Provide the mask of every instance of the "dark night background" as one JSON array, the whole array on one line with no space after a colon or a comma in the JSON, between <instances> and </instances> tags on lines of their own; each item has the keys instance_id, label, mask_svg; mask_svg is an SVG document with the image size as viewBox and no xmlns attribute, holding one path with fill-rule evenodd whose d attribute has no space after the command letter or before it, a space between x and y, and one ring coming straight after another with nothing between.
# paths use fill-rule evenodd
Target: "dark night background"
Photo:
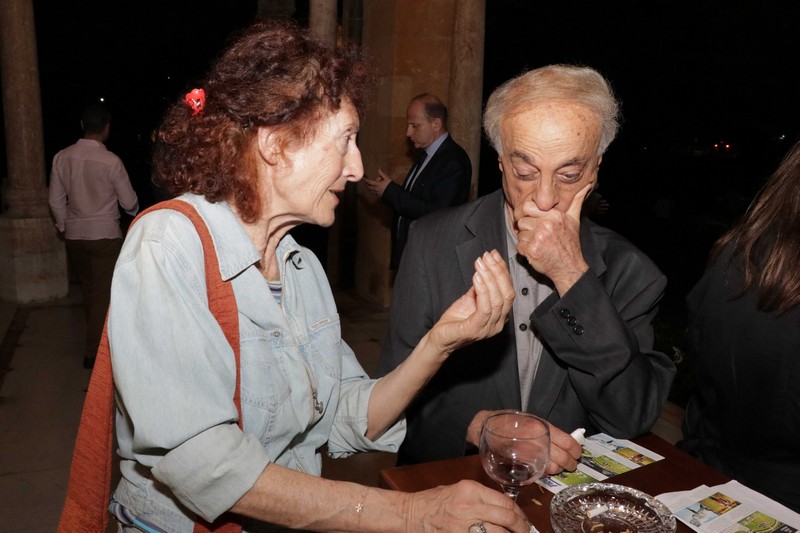
<instances>
[{"instance_id":1,"label":"dark night background","mask_svg":"<svg viewBox=\"0 0 800 533\"><path fill-rule=\"evenodd\" d=\"M773 171L800 131L800 109L796 71L800 62L800 5L793 1L779 8L771 2L596 2L512 0L487 0L484 99L501 82L529 68L557 62L579 63L595 67L609 79L622 102L623 128L604 158L600 174L600 192L610 205L607 213L594 216L597 221L622 233L651 255L671 280L656 326L659 348L670 353L682 344L684 295L700 276L710 244L745 208L765 177ZM255 0L175 2L149 0L133 2L34 0L41 86L47 172L54 154L80 137L79 116L83 107L103 96L114 117L108 148L122 157L144 207L154 200L148 176L149 138L168 105L193 86L223 46L230 32L250 23L257 9ZM479 193L484 194L500 186L495 155L486 145L481 154ZM298 1L297 20L307 22L308 3ZM6 176L4 153L0 150L0 175ZM680 379L675 394L682 395Z\"/></svg>"}]
</instances>

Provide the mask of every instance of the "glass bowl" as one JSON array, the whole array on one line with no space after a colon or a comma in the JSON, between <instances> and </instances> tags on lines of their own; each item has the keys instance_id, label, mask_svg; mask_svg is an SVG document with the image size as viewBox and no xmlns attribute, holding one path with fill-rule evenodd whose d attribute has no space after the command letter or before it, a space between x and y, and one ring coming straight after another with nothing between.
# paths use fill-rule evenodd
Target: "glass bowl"
<instances>
[{"instance_id":1,"label":"glass bowl","mask_svg":"<svg viewBox=\"0 0 800 533\"><path fill-rule=\"evenodd\" d=\"M550 509L551 523L555 533L673 533L676 529L676 518L665 505L646 493L621 485L606 483L586 483L566 488L555 495L552 500Z\"/></svg>"}]
</instances>

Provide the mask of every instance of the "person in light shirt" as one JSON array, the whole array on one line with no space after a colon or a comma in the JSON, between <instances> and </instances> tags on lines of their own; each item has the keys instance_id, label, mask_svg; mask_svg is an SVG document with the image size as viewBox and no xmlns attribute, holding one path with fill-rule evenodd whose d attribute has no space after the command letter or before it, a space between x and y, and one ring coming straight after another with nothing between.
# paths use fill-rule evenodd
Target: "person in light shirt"
<instances>
[{"instance_id":1,"label":"person in light shirt","mask_svg":"<svg viewBox=\"0 0 800 533\"><path fill-rule=\"evenodd\" d=\"M105 107L99 104L87 106L82 115L83 137L71 146L58 152L53 159L49 191L49 203L57 231L64 236L69 259L81 285L87 327L83 366L92 369L109 303L112 274L122 243L123 234L120 225L120 208L133 217L138 211L138 200L123 163L120 158L106 148L111 126L111 115Z\"/></svg>"}]
</instances>

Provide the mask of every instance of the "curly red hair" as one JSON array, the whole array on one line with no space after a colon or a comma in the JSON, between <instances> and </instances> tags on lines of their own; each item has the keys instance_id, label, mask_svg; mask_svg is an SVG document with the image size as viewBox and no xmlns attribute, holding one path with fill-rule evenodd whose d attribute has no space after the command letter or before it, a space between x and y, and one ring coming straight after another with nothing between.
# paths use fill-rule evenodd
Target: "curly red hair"
<instances>
[{"instance_id":1,"label":"curly red hair","mask_svg":"<svg viewBox=\"0 0 800 533\"><path fill-rule=\"evenodd\" d=\"M313 138L322 119L337 111L344 101L350 101L362 118L373 84L373 70L356 46L343 44L333 48L312 37L307 30L287 21L257 22L244 31L223 53L211 69L203 86L206 96L205 109L197 116L181 100L171 106L158 132L153 163L153 181L173 195L189 192L202 195L210 202L226 200L233 204L244 221L253 222L261 215L261 203L253 147L259 126L274 127L287 142L304 142Z\"/></svg>"}]
</instances>

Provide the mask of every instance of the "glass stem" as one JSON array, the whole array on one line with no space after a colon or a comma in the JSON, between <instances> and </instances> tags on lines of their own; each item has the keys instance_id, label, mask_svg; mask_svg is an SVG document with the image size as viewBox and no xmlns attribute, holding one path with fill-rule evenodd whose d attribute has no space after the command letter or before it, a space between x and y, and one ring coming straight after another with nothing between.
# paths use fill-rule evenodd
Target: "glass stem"
<instances>
[{"instance_id":1,"label":"glass stem","mask_svg":"<svg viewBox=\"0 0 800 533\"><path fill-rule=\"evenodd\" d=\"M504 490L505 495L512 499L512 500L516 502L519 491L519 488L512 486L506 486L505 485Z\"/></svg>"}]
</instances>

